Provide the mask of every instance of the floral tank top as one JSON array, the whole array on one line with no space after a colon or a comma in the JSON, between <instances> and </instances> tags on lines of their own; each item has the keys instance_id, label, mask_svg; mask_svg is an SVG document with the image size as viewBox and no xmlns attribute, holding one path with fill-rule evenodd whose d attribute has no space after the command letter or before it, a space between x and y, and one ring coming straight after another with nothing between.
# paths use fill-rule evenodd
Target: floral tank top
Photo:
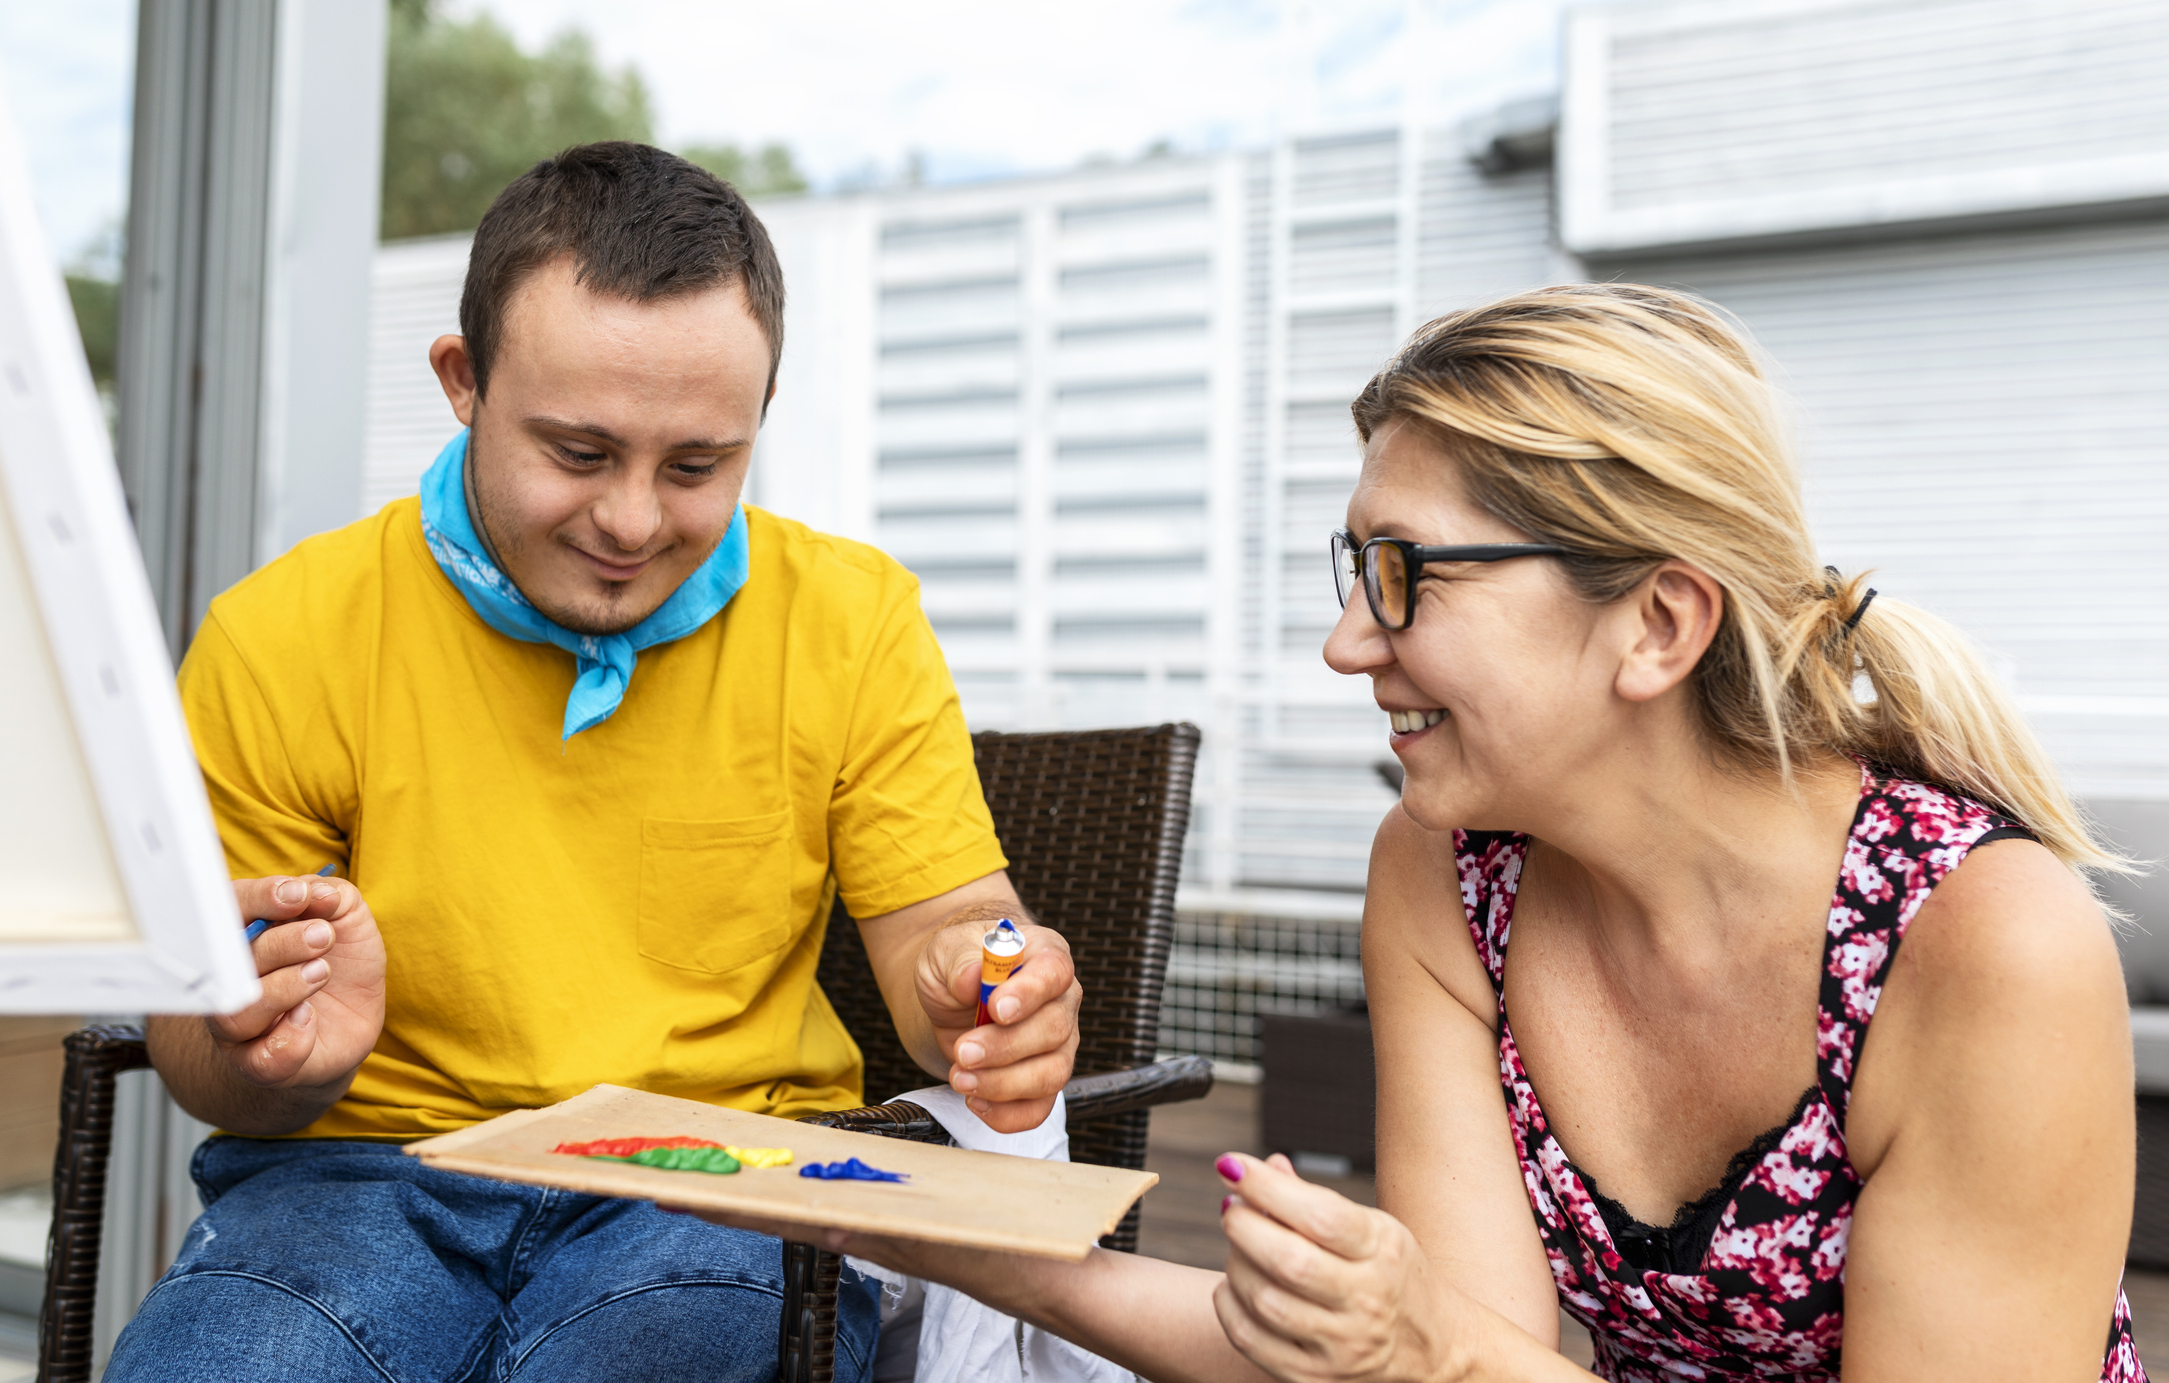
<instances>
[{"instance_id":1,"label":"floral tank top","mask_svg":"<svg viewBox=\"0 0 2169 1383\"><path fill-rule=\"evenodd\" d=\"M1498 1058L1523 1178L1564 1310L1592 1332L1598 1375L1628 1383L1736 1378L1838 1380L1845 1262L1851 1211L1863 1183L1848 1159L1843 1130L1856 1058L1904 932L1937 883L1984 840L2030 833L1981 805L1938 788L1863 769L1863 787L1829 915L1818 1011L1818 1079L1789 1121L1744 1152L1711 1204L1693 1271L1638 1271L1614 1235L1624 1211L1606 1204L1553 1137L1516 1047L1504 1007L1503 976L1513 909L1530 838L1514 833L1455 832L1462 899L1477 950L1500 1000ZM2145 1383L2121 1289L2108 1324L2103 1383Z\"/></svg>"}]
</instances>

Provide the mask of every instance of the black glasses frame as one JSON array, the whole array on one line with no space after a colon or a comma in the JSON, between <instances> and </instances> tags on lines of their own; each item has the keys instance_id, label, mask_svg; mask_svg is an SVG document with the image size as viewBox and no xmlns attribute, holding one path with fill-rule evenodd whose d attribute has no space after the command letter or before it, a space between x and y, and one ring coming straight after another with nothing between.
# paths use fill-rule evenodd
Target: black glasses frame
<instances>
[{"instance_id":1,"label":"black glasses frame","mask_svg":"<svg viewBox=\"0 0 2169 1383\"><path fill-rule=\"evenodd\" d=\"M1497 562L1522 557L1568 555L1570 548L1542 543L1504 543L1453 545L1424 545L1406 540L1380 537L1358 544L1350 531L1344 528L1331 534L1330 549L1337 596L1344 609L1360 568L1362 585L1372 614L1381 626L1392 631L1406 630L1413 623L1418 583L1427 564L1442 562ZM1402 586L1401 609L1389 612L1380 576L1380 566L1384 550L1396 552L1409 576Z\"/></svg>"}]
</instances>

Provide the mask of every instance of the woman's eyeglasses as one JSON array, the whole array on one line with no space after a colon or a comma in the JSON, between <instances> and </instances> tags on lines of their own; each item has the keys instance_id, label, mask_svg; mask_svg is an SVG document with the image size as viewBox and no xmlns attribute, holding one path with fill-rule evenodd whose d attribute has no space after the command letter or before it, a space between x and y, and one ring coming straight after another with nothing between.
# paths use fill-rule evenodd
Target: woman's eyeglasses
<instances>
[{"instance_id":1,"label":"woman's eyeglasses","mask_svg":"<svg viewBox=\"0 0 2169 1383\"><path fill-rule=\"evenodd\" d=\"M1405 630L1412 624L1416 607L1416 584L1426 564L1441 562L1493 562L1528 556L1566 555L1570 549L1552 544L1521 543L1427 546L1400 539L1377 538L1358 544L1350 531L1343 529L1332 534L1331 549L1337 595L1343 609L1360 577L1373 616L1386 630Z\"/></svg>"}]
</instances>

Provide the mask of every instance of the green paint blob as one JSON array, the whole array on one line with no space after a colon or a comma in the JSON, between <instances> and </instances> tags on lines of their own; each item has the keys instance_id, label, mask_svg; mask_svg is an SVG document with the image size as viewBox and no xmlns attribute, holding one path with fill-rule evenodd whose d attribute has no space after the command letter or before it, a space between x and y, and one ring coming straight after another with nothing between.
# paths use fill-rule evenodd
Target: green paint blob
<instances>
[{"instance_id":1,"label":"green paint blob","mask_svg":"<svg viewBox=\"0 0 2169 1383\"><path fill-rule=\"evenodd\" d=\"M645 1149L630 1156L620 1157L597 1155L598 1160L612 1160L671 1170L687 1170L718 1174L737 1173L741 1167L741 1162L720 1147L670 1147Z\"/></svg>"}]
</instances>

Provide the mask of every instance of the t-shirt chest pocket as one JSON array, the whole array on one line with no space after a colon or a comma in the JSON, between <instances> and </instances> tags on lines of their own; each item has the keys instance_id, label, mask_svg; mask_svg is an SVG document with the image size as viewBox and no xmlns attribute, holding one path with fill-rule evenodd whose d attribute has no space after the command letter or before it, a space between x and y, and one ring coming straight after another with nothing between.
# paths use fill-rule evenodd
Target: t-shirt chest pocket
<instances>
[{"instance_id":1,"label":"t-shirt chest pocket","mask_svg":"<svg viewBox=\"0 0 2169 1383\"><path fill-rule=\"evenodd\" d=\"M636 940L641 956L679 969L724 976L774 957L788 945L794 933L790 908L793 847L790 838L791 815L787 810L728 820L684 821L650 818L643 821Z\"/></svg>"}]
</instances>

